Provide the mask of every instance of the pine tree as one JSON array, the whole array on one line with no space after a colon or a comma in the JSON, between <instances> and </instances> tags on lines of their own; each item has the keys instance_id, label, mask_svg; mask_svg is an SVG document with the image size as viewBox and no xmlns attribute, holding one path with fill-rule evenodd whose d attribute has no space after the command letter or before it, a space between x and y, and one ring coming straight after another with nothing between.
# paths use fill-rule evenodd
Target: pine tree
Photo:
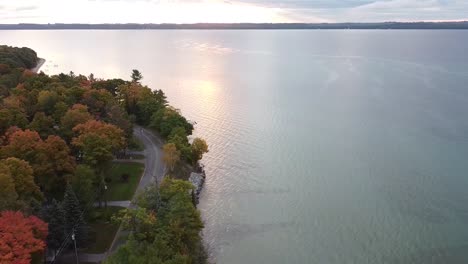
<instances>
[{"instance_id":1,"label":"pine tree","mask_svg":"<svg viewBox=\"0 0 468 264\"><path fill-rule=\"evenodd\" d=\"M64 222L66 235L74 231L75 233L75 238L79 246L84 244L86 242L87 234L87 228L79 201L76 196L71 185L68 183L62 204L62 208L64 213Z\"/></svg>"},{"instance_id":2,"label":"pine tree","mask_svg":"<svg viewBox=\"0 0 468 264\"><path fill-rule=\"evenodd\" d=\"M65 238L65 226L64 217L65 215L63 210L59 203L55 199L48 204L43 207L41 213L41 218L48 223L49 232L47 238L47 245L49 249L54 251L54 252L58 249Z\"/></svg>"}]
</instances>

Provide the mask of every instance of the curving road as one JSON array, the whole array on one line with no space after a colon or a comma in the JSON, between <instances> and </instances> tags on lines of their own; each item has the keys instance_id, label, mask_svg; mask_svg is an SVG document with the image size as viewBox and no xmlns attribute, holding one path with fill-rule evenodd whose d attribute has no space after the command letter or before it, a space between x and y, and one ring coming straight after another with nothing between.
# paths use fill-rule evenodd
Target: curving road
<instances>
[{"instance_id":1,"label":"curving road","mask_svg":"<svg viewBox=\"0 0 468 264\"><path fill-rule=\"evenodd\" d=\"M157 137L150 131L137 125L134 129L134 136L140 140L144 144L145 148L144 152L145 158L144 162L145 164L145 168L136 192L140 191L148 185L156 180L159 184L164 176L165 172L165 168L162 162L162 141Z\"/></svg>"}]
</instances>

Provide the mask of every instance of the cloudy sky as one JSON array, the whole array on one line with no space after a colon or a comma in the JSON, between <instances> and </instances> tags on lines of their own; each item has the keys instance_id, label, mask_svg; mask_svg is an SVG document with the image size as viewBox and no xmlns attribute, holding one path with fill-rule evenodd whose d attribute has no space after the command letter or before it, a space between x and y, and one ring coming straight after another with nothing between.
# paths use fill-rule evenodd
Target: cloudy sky
<instances>
[{"instance_id":1,"label":"cloudy sky","mask_svg":"<svg viewBox=\"0 0 468 264\"><path fill-rule=\"evenodd\" d=\"M427 21L468 20L468 0L0 0L0 23L186 23L209 22L353 22L390 21Z\"/></svg>"}]
</instances>

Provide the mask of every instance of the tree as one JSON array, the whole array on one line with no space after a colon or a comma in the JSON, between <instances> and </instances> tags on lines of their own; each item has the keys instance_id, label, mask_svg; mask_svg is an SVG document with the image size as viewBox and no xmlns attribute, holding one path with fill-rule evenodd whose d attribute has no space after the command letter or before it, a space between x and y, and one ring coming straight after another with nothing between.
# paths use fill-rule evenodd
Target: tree
<instances>
[{"instance_id":1,"label":"tree","mask_svg":"<svg viewBox=\"0 0 468 264\"><path fill-rule=\"evenodd\" d=\"M192 163L192 151L184 128L182 127L177 127L173 129L172 130L167 141L169 143L174 143L181 154L181 158L186 161L190 163Z\"/></svg>"},{"instance_id":2,"label":"tree","mask_svg":"<svg viewBox=\"0 0 468 264\"><path fill-rule=\"evenodd\" d=\"M33 121L29 124L28 128L32 130L37 131L41 137L41 138L45 138L50 135L54 134L54 121L52 117L47 116L42 112L37 112L34 116Z\"/></svg>"},{"instance_id":3,"label":"tree","mask_svg":"<svg viewBox=\"0 0 468 264\"><path fill-rule=\"evenodd\" d=\"M16 157L27 161L31 164L35 161L37 154L37 150L38 146L42 141L39 135L36 131L32 131L28 129L26 130L17 130L7 135L7 143L0 151L1 156L6 158L9 157Z\"/></svg>"},{"instance_id":4,"label":"tree","mask_svg":"<svg viewBox=\"0 0 468 264\"><path fill-rule=\"evenodd\" d=\"M203 228L203 224L201 220L199 211L193 205L190 193L194 188L192 184L183 180L177 180L166 177L160 185L160 192L162 204L158 214L158 218L159 222L166 227L169 237L168 239L171 246L176 249L176 252L190 252L192 256L198 255L201 245L201 241L200 232Z\"/></svg>"},{"instance_id":5,"label":"tree","mask_svg":"<svg viewBox=\"0 0 468 264\"><path fill-rule=\"evenodd\" d=\"M185 135L191 135L193 131L193 126L186 118L181 115L179 110L172 107L166 107L159 110L153 114L151 118L150 127L155 128L163 137L167 138L170 134L174 128L181 127L185 129Z\"/></svg>"},{"instance_id":6,"label":"tree","mask_svg":"<svg viewBox=\"0 0 468 264\"><path fill-rule=\"evenodd\" d=\"M62 196L66 183L67 177L74 173L76 165L74 157L70 155L70 149L64 140L57 136L49 136L47 139L39 143L37 157L34 163L32 163L36 178L39 184L43 187L44 191L56 197Z\"/></svg>"},{"instance_id":7,"label":"tree","mask_svg":"<svg viewBox=\"0 0 468 264\"><path fill-rule=\"evenodd\" d=\"M77 243L81 244L85 242L87 237L87 228L84 219L84 215L82 211L83 210L80 206L79 201L76 196L71 185L68 184L66 188L65 194L63 199L62 206L64 214L65 232L68 233L75 232L75 236Z\"/></svg>"},{"instance_id":8,"label":"tree","mask_svg":"<svg viewBox=\"0 0 468 264\"><path fill-rule=\"evenodd\" d=\"M54 199L51 202L44 205L41 210L41 218L48 223L48 228L49 232L47 238L47 245L49 249L56 251L61 245L65 238L65 226L64 219L65 215L63 210L59 203Z\"/></svg>"},{"instance_id":9,"label":"tree","mask_svg":"<svg viewBox=\"0 0 468 264\"><path fill-rule=\"evenodd\" d=\"M137 197L137 205L142 208L145 208L149 210L157 213L161 203L159 192L159 187L157 183L153 183L145 187L144 191L140 193Z\"/></svg>"},{"instance_id":10,"label":"tree","mask_svg":"<svg viewBox=\"0 0 468 264\"><path fill-rule=\"evenodd\" d=\"M44 241L48 232L47 224L38 218L34 216L25 217L21 212L5 211L0 213L0 263L30 264L33 252L34 253L42 252L47 244Z\"/></svg>"},{"instance_id":11,"label":"tree","mask_svg":"<svg viewBox=\"0 0 468 264\"><path fill-rule=\"evenodd\" d=\"M91 120L83 124L80 124L73 128L73 131L79 135L75 140L79 142L80 136L88 134L94 134L104 139L108 140L111 145L111 148L115 151L121 150L125 147L126 143L125 137L123 131L119 128L114 125L103 122L101 121Z\"/></svg>"},{"instance_id":12,"label":"tree","mask_svg":"<svg viewBox=\"0 0 468 264\"><path fill-rule=\"evenodd\" d=\"M151 217L151 212L147 205L151 206L155 205L151 194L155 192L156 186L146 189L143 194L145 202L138 202L139 210L131 210L130 214L125 216L125 220L129 229L135 230L130 236L125 245L119 248L117 252L108 259L105 263L111 264L150 263L180 264L187 263L206 263L206 255L203 250L200 233L203 226L199 213L192 203L190 192L194 188L189 182L181 180L176 180L166 177L161 184L159 190L161 202L158 209L156 221L148 221Z\"/></svg>"},{"instance_id":13,"label":"tree","mask_svg":"<svg viewBox=\"0 0 468 264\"><path fill-rule=\"evenodd\" d=\"M100 173L101 173L109 161L113 160L113 153L124 148L126 144L123 131L119 128L115 126L104 122L92 120L76 126L73 130L78 136L72 139L72 144L80 150L85 163L96 169Z\"/></svg>"},{"instance_id":14,"label":"tree","mask_svg":"<svg viewBox=\"0 0 468 264\"><path fill-rule=\"evenodd\" d=\"M87 89L85 93L84 93L82 97L81 102L82 103L88 107L89 111L95 115L96 116L102 116L105 112L105 107L109 105L110 105L113 100L113 97L111 93L104 89Z\"/></svg>"},{"instance_id":15,"label":"tree","mask_svg":"<svg viewBox=\"0 0 468 264\"><path fill-rule=\"evenodd\" d=\"M131 76L132 82L138 83L143 77L141 73L137 69L133 69L132 72Z\"/></svg>"},{"instance_id":16,"label":"tree","mask_svg":"<svg viewBox=\"0 0 468 264\"><path fill-rule=\"evenodd\" d=\"M25 207L30 208L33 206L33 203L38 203L43 200L43 195L39 188L34 181L33 170L28 162L13 157L0 161L1 165L8 167L10 175L13 181L15 190L18 196L18 199Z\"/></svg>"},{"instance_id":17,"label":"tree","mask_svg":"<svg viewBox=\"0 0 468 264\"><path fill-rule=\"evenodd\" d=\"M155 235L156 216L154 212L149 211L145 208L125 208L119 212L118 216L113 219L122 224L122 227L126 230L132 231L137 239L142 240L151 241L154 239Z\"/></svg>"},{"instance_id":18,"label":"tree","mask_svg":"<svg viewBox=\"0 0 468 264\"><path fill-rule=\"evenodd\" d=\"M118 86L117 91L117 101L124 107L128 114L136 114L137 112L137 105L138 101L142 98L141 95L143 88L144 87L140 84L135 82L133 82L129 84L125 84Z\"/></svg>"},{"instance_id":19,"label":"tree","mask_svg":"<svg viewBox=\"0 0 468 264\"><path fill-rule=\"evenodd\" d=\"M59 136L49 136L44 142L36 131L26 130L17 130L7 135L7 145L0 150L0 154L4 157L15 157L27 161L33 169L36 181L45 192L54 196L62 196L65 184L65 176L73 173L75 166L74 158L70 155L70 151L66 143Z\"/></svg>"},{"instance_id":20,"label":"tree","mask_svg":"<svg viewBox=\"0 0 468 264\"><path fill-rule=\"evenodd\" d=\"M48 114L52 114L56 103L59 101L59 97L57 93L58 92L52 91L44 90L39 92L39 94L37 98L37 105L40 110Z\"/></svg>"},{"instance_id":21,"label":"tree","mask_svg":"<svg viewBox=\"0 0 468 264\"><path fill-rule=\"evenodd\" d=\"M61 120L65 115L68 110L68 106L65 102L61 101L59 101L54 107L54 111L53 115L54 121L58 124L62 123L61 122Z\"/></svg>"},{"instance_id":22,"label":"tree","mask_svg":"<svg viewBox=\"0 0 468 264\"><path fill-rule=\"evenodd\" d=\"M118 127L124 131L127 138L131 138L131 136L133 133L133 126L130 120L129 119L128 115L122 107L123 106L117 105L107 105L106 108L106 114L105 121Z\"/></svg>"},{"instance_id":23,"label":"tree","mask_svg":"<svg viewBox=\"0 0 468 264\"><path fill-rule=\"evenodd\" d=\"M90 203L94 201L94 193L95 187L93 186L98 185L96 176L94 171L87 165L82 164L77 166L75 173L72 177L71 183L74 191L77 196L81 206L83 208Z\"/></svg>"},{"instance_id":24,"label":"tree","mask_svg":"<svg viewBox=\"0 0 468 264\"><path fill-rule=\"evenodd\" d=\"M87 133L73 139L72 144L77 147L81 151L79 156L84 162L84 163L94 168L100 173L103 171L107 164L109 162L113 159L113 155L111 142L106 138L93 133Z\"/></svg>"},{"instance_id":25,"label":"tree","mask_svg":"<svg viewBox=\"0 0 468 264\"><path fill-rule=\"evenodd\" d=\"M191 145L191 147L193 158L193 162L195 163L202 159L203 155L203 154L208 152L208 146L205 140L202 139L197 137L197 138L194 139Z\"/></svg>"},{"instance_id":26,"label":"tree","mask_svg":"<svg viewBox=\"0 0 468 264\"><path fill-rule=\"evenodd\" d=\"M153 91L145 86L142 90L138 99L136 103L137 109L136 117L139 124L145 126L149 125L150 121L151 121L151 117L154 113L167 106L167 102L165 94L162 90L155 90Z\"/></svg>"},{"instance_id":27,"label":"tree","mask_svg":"<svg viewBox=\"0 0 468 264\"><path fill-rule=\"evenodd\" d=\"M1 164L0 165L0 185L2 189L1 188L0 195L0 211L4 210L8 210L15 209L17 204L16 203L18 196L16 192L14 182L11 176L9 169L5 165Z\"/></svg>"},{"instance_id":28,"label":"tree","mask_svg":"<svg viewBox=\"0 0 468 264\"><path fill-rule=\"evenodd\" d=\"M67 111L63 117L61 119L61 128L62 132L65 137L65 138L69 140L73 135L73 128L79 124L82 124L94 119L88 111L88 107L84 105L80 104L74 104L71 109Z\"/></svg>"},{"instance_id":29,"label":"tree","mask_svg":"<svg viewBox=\"0 0 468 264\"><path fill-rule=\"evenodd\" d=\"M175 166L178 162L180 159L180 151L178 151L174 143L168 143L163 146L163 161L168 168L169 166L170 171L173 171Z\"/></svg>"}]
</instances>

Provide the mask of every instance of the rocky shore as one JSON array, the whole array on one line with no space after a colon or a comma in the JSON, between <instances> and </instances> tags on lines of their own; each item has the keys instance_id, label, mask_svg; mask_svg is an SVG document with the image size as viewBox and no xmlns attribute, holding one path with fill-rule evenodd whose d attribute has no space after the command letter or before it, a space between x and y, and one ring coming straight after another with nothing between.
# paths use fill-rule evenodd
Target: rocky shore
<instances>
[{"instance_id":1,"label":"rocky shore","mask_svg":"<svg viewBox=\"0 0 468 264\"><path fill-rule=\"evenodd\" d=\"M192 172L188 180L191 182L194 187L193 194L196 205L199 201L199 197L203 187L205 181L206 175L203 169L201 172Z\"/></svg>"}]
</instances>

